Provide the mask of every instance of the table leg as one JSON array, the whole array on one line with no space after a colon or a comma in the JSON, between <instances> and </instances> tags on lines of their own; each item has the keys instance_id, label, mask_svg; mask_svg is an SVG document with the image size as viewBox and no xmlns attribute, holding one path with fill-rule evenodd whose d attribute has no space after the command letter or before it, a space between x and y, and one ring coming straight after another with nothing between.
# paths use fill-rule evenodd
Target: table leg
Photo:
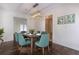
<instances>
[{"instance_id":1,"label":"table leg","mask_svg":"<svg viewBox=\"0 0 79 59\"><path fill-rule=\"evenodd\" d=\"M31 38L31 55L33 52L33 38Z\"/></svg>"}]
</instances>

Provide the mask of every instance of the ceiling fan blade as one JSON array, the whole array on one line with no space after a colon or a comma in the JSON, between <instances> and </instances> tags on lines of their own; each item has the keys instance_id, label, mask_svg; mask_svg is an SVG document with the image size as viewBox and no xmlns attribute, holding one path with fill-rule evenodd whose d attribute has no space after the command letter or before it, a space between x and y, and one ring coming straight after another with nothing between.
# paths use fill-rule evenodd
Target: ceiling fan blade
<instances>
[{"instance_id":1,"label":"ceiling fan blade","mask_svg":"<svg viewBox=\"0 0 79 59\"><path fill-rule=\"evenodd\" d=\"M33 8L37 7L39 4L37 3L33 5Z\"/></svg>"}]
</instances>

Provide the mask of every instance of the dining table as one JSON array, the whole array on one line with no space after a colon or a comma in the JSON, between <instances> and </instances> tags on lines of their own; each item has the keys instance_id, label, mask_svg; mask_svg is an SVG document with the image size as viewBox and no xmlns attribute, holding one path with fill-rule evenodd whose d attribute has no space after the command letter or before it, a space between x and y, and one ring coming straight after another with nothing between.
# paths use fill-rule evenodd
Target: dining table
<instances>
[{"instance_id":1,"label":"dining table","mask_svg":"<svg viewBox=\"0 0 79 59\"><path fill-rule=\"evenodd\" d=\"M33 52L33 45L34 47L33 42L40 36L42 35L40 34L29 34L25 35L29 38L30 38L31 42L31 55Z\"/></svg>"}]
</instances>

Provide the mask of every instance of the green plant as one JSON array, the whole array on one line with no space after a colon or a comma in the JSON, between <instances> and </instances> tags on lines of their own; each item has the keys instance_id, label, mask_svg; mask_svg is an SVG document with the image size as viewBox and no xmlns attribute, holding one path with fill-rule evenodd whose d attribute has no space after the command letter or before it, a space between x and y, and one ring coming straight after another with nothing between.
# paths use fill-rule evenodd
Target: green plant
<instances>
[{"instance_id":1,"label":"green plant","mask_svg":"<svg viewBox=\"0 0 79 59\"><path fill-rule=\"evenodd\" d=\"M4 29L2 27L0 30L0 36L4 33Z\"/></svg>"},{"instance_id":2,"label":"green plant","mask_svg":"<svg viewBox=\"0 0 79 59\"><path fill-rule=\"evenodd\" d=\"M34 33L34 29L30 29L29 31L32 35Z\"/></svg>"}]
</instances>

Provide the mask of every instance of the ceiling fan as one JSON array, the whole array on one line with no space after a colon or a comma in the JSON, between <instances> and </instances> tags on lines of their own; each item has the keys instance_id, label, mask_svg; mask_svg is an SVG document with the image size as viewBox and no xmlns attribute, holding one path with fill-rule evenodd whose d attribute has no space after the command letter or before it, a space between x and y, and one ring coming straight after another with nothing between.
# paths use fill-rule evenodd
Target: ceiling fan
<instances>
[{"instance_id":1,"label":"ceiling fan","mask_svg":"<svg viewBox=\"0 0 79 59\"><path fill-rule=\"evenodd\" d=\"M40 4L37 3L36 2L33 6L34 9L36 7Z\"/></svg>"},{"instance_id":2,"label":"ceiling fan","mask_svg":"<svg viewBox=\"0 0 79 59\"><path fill-rule=\"evenodd\" d=\"M34 12L33 11L32 16L33 18L38 17L41 15L39 10L38 10ZM35 8L40 4L37 3L33 5L33 8Z\"/></svg>"},{"instance_id":3,"label":"ceiling fan","mask_svg":"<svg viewBox=\"0 0 79 59\"><path fill-rule=\"evenodd\" d=\"M40 15L40 11L38 10L33 11L33 9L34 9L38 6L40 5L37 3L35 3L32 7L27 13L31 11L32 11L30 14L33 18L41 16Z\"/></svg>"}]
</instances>

